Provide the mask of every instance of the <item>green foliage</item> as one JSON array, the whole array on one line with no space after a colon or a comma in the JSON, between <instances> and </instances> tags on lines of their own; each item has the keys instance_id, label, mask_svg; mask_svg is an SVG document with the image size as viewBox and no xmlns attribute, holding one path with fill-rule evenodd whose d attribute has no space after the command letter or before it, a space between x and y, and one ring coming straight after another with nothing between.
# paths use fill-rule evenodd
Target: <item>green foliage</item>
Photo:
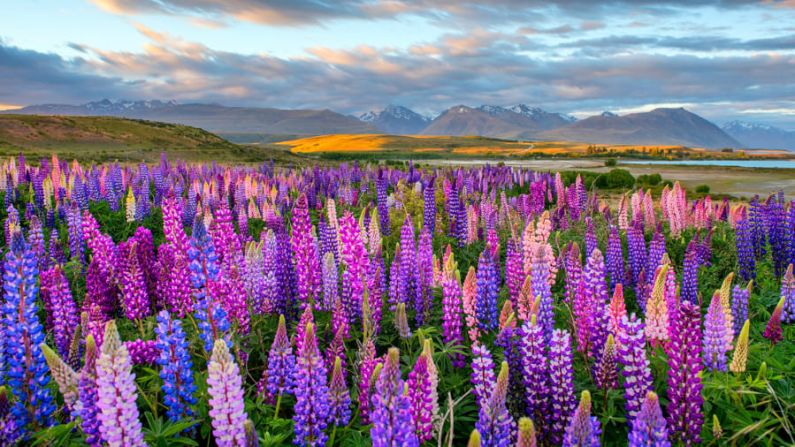
<instances>
[{"instance_id":1,"label":"green foliage","mask_svg":"<svg viewBox=\"0 0 795 447\"><path fill-rule=\"evenodd\" d=\"M705 184L701 184L701 185L696 186L695 191L697 193L703 194L707 194L710 192L710 188L709 186Z\"/></svg>"},{"instance_id":2,"label":"green foliage","mask_svg":"<svg viewBox=\"0 0 795 447\"><path fill-rule=\"evenodd\" d=\"M618 164L616 159L614 158L609 158L605 161L604 165L607 167L614 167Z\"/></svg>"}]
</instances>

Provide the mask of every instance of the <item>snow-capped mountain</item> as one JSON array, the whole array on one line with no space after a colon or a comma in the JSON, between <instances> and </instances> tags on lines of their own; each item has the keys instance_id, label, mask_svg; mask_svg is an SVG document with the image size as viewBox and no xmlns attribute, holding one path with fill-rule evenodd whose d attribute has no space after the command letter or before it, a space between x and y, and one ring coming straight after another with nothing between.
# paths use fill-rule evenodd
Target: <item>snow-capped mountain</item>
<instances>
[{"instance_id":1,"label":"snow-capped mountain","mask_svg":"<svg viewBox=\"0 0 795 447\"><path fill-rule=\"evenodd\" d=\"M362 121L371 124L378 129L386 133L395 134L416 134L426 127L431 119L415 112L405 107L397 105L388 105L385 109L378 111L377 110L366 112L358 117Z\"/></svg>"},{"instance_id":2,"label":"snow-capped mountain","mask_svg":"<svg viewBox=\"0 0 795 447\"><path fill-rule=\"evenodd\" d=\"M782 129L768 125L756 123L752 123L740 121L732 121L722 125L722 130L747 147L752 148L795 150L795 132Z\"/></svg>"},{"instance_id":3,"label":"snow-capped mountain","mask_svg":"<svg viewBox=\"0 0 795 447\"><path fill-rule=\"evenodd\" d=\"M552 117L557 117L568 123L576 121L578 119L570 115L553 112L547 112L547 111L537 107L531 107L525 104L517 104L507 109L527 117L535 119L548 119Z\"/></svg>"}]
</instances>

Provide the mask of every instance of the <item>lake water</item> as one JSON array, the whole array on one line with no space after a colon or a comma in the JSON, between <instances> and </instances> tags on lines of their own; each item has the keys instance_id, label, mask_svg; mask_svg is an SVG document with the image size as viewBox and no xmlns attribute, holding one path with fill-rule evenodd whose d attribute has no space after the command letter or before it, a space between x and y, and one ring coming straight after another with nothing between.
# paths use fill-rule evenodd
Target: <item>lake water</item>
<instances>
[{"instance_id":1,"label":"lake water","mask_svg":"<svg viewBox=\"0 0 795 447\"><path fill-rule=\"evenodd\" d=\"M795 160L620 160L619 164L634 164L653 165L657 164L668 165L712 166L742 167L751 168L795 169Z\"/></svg>"}]
</instances>

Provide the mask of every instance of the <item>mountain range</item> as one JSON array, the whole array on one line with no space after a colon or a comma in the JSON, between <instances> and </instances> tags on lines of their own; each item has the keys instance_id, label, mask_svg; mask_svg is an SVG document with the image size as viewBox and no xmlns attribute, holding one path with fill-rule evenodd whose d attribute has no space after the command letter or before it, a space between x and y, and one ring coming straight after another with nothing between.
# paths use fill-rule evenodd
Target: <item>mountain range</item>
<instances>
[{"instance_id":1,"label":"mountain range","mask_svg":"<svg viewBox=\"0 0 795 447\"><path fill-rule=\"evenodd\" d=\"M762 148L795 150L795 133L764 125L735 122L728 123L721 128L709 121L682 108L660 108L647 112L622 115L606 112L580 120L566 114L552 112L522 104L506 107L491 105L475 107L456 105L431 118L399 105L389 105L382 110L374 110L357 116L345 115L330 110L286 109L247 107L231 107L214 104L191 103L181 104L174 101L113 101L105 99L80 105L49 104L35 105L0 113L55 115L110 116L142 119L194 126L228 137L241 134L273 135L371 134L376 133L403 135L446 135L459 136L476 135L503 139L587 142L597 144L665 145L714 148Z\"/></svg>"}]
</instances>

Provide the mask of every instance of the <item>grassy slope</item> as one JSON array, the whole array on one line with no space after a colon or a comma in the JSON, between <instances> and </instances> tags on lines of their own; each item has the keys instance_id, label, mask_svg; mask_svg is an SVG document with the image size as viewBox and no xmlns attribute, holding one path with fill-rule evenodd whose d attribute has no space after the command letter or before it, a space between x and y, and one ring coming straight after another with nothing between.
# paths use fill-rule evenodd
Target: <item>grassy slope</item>
<instances>
[{"instance_id":1,"label":"grassy slope","mask_svg":"<svg viewBox=\"0 0 795 447\"><path fill-rule=\"evenodd\" d=\"M109 117L47 116L34 115L0 115L0 156L14 155L21 152L32 157L47 156L54 151L62 158L101 162L114 160L125 161L156 160L164 150L170 158L191 161L208 160L245 162L258 162L272 158L284 163L300 161L299 157L274 147L243 146L234 144L207 131L194 127L157 122Z\"/></svg>"},{"instance_id":2,"label":"grassy slope","mask_svg":"<svg viewBox=\"0 0 795 447\"><path fill-rule=\"evenodd\" d=\"M302 138L278 142L276 145L287 147L294 153L315 154L348 154L355 153L355 156L380 157L400 156L417 158L488 157L586 156L593 155L607 156L612 155L643 156L662 158L679 155L695 158L736 158L740 153L726 153L718 151L710 151L700 148L688 148L672 146L607 145L599 146L598 152L589 154L589 144L573 142L529 141L515 141L473 136L405 136L366 134L357 135L337 134ZM784 157L793 155L784 151L745 151L745 156Z\"/></svg>"}]
</instances>

